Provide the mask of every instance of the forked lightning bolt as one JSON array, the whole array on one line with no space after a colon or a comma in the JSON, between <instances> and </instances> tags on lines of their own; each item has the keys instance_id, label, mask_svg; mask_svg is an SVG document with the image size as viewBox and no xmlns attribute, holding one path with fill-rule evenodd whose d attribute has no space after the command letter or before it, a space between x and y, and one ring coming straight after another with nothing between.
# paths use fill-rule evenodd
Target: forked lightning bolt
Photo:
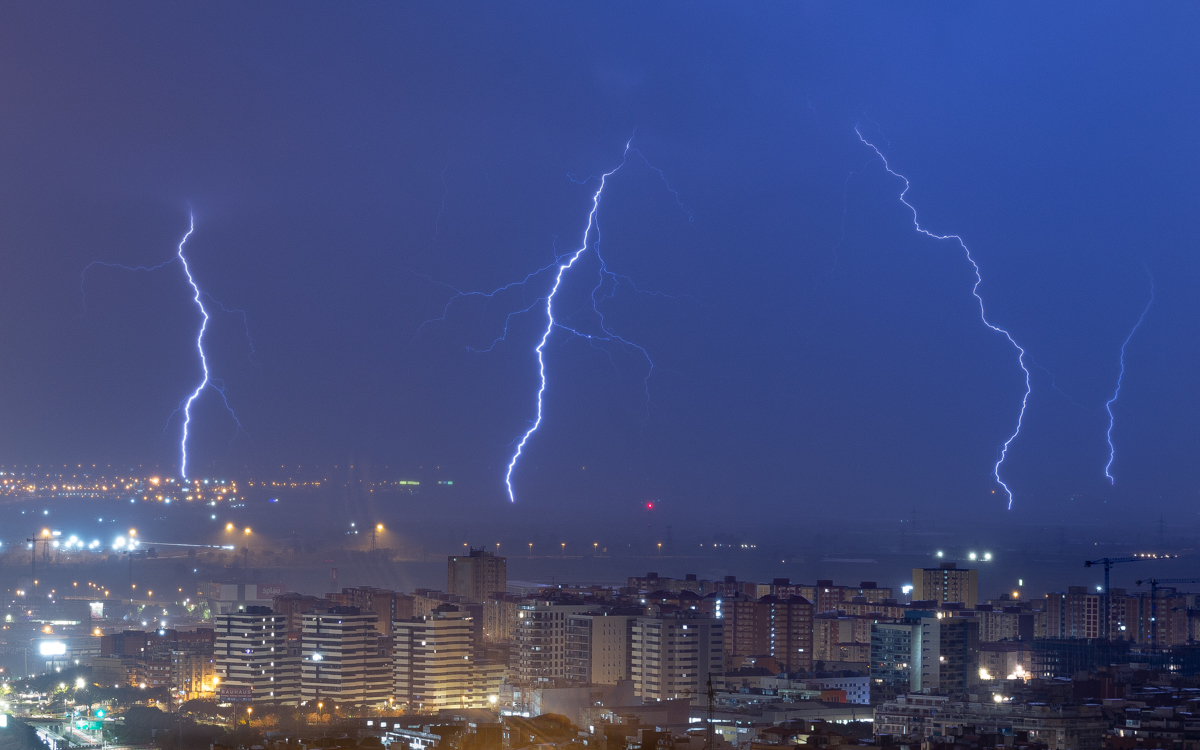
<instances>
[{"instance_id":1,"label":"forked lightning bolt","mask_svg":"<svg viewBox=\"0 0 1200 750\"><path fill-rule=\"evenodd\" d=\"M1010 488L1001 478L1000 469L1006 457L1008 449L1020 432L1031 389L1030 372L1025 363L1025 351L1014 339L1009 331L990 322L987 318L983 300L978 290L982 282L980 269L962 238L957 234L939 235L925 229L920 225L915 207L907 201L906 195L910 188L910 182L905 176L893 170L879 148L865 139L857 125L855 131L862 143L874 151L883 164L886 172L904 181L904 187L899 196L901 203L911 211L914 228L920 233L936 240L953 240L960 246L973 269L976 280L971 292L978 302L981 320L990 329L1004 336L1018 353L1018 363L1024 374L1025 386L1015 430L1003 444L993 470L993 474L997 482L1004 490L1008 499L1007 507L1011 510L1013 502L1013 494Z\"/></svg>"},{"instance_id":2,"label":"forked lightning bolt","mask_svg":"<svg viewBox=\"0 0 1200 750\"><path fill-rule=\"evenodd\" d=\"M1110 451L1110 456L1105 468L1105 476L1110 479L1110 484L1115 484L1115 479L1110 471L1115 458L1115 449L1112 439L1112 433L1114 425L1114 418L1112 406L1119 396L1125 371L1125 352L1128 344L1142 323L1155 298L1154 279L1147 268L1147 273L1150 277L1150 299L1122 345L1120 351L1120 369L1114 393L1105 405L1109 418L1109 423L1106 435Z\"/></svg>"},{"instance_id":3,"label":"forked lightning bolt","mask_svg":"<svg viewBox=\"0 0 1200 750\"><path fill-rule=\"evenodd\" d=\"M598 303L614 295L616 287L623 279L635 292L660 296L671 296L639 289L629 277L610 271L600 253L598 214L601 197L609 179L624 166L631 152L642 155L627 142L620 164L597 178L599 184L592 196L591 204L581 242L577 249L556 257L554 262L527 275L523 280L500 287L490 292L462 292L454 289L455 293L447 303L440 317L423 323L418 332L427 324L445 320L455 300L465 297L493 298L503 292L519 289L523 292L526 285L546 272L552 272L552 281L548 292L528 304L522 299L521 307L508 313L501 333L485 348L467 347L472 352L488 352L507 338L509 324L515 316L529 312L545 304L546 324L534 349L538 367L538 386L535 397L535 415L527 430L515 441L516 447L507 465L504 481L510 502L515 502L515 493L512 482L513 474L531 437L540 428L544 412L543 398L547 387L545 349L556 328L595 344L599 342L611 343L637 351L647 362L646 384L654 370L654 364L645 348L618 335L607 324ZM554 301L566 274L589 249L594 250L599 264L599 279L591 292L592 311L596 314L600 333L588 333L566 323L566 319L555 317ZM693 215L679 200L678 194L667 184L668 189L691 221ZM614 288L606 294L601 294L602 287L611 280ZM647 162L648 166L666 183L663 172Z\"/></svg>"},{"instance_id":4,"label":"forked lightning bolt","mask_svg":"<svg viewBox=\"0 0 1200 750\"><path fill-rule=\"evenodd\" d=\"M151 267L131 267L120 264L98 261L92 263L84 269L81 290L85 285L87 270L96 265L134 271L154 271L172 263L176 260L180 261L188 283L193 291L193 301L201 313L202 319L196 342L197 349L203 374L202 380L172 414L182 411L184 415L180 447L181 451L180 473L183 479L187 480L187 445L191 419L190 408L206 387L214 389L220 395L225 406L241 430L241 425L226 398L223 386L220 381L210 377L206 354L203 347L204 337L210 317L201 298L208 295L200 290L190 271L184 251L184 246L194 230L194 216L189 214L189 228L178 245L175 257ZM238 310L227 310L220 303L212 300L226 312L241 313L245 324L245 312ZM249 340L249 328L245 332ZM253 352L253 343L251 339L250 344Z\"/></svg>"},{"instance_id":5,"label":"forked lightning bolt","mask_svg":"<svg viewBox=\"0 0 1200 750\"><path fill-rule=\"evenodd\" d=\"M515 496L511 481L512 474L531 435L539 428L543 414L543 396L546 386L544 348L556 324L553 312L553 301L562 281L563 274L572 267L579 258L589 248L589 238L596 220L600 199L608 178L624 165L624 157L619 166L601 176L599 186L593 195L591 207L580 247L568 256L568 260L559 263L552 288L545 299L547 320L547 325L535 350L537 356L539 372L539 386L536 396L536 417L533 423L520 439L507 468L505 480L510 502L515 502ZM629 146L627 142L625 154L628 155ZM654 365L651 361L651 372Z\"/></svg>"},{"instance_id":6,"label":"forked lightning bolt","mask_svg":"<svg viewBox=\"0 0 1200 750\"><path fill-rule=\"evenodd\" d=\"M193 299L202 316L202 322L197 337L196 344L203 372L203 378L183 404L184 419L182 427L181 450L181 477L187 480L187 442L190 424L190 408L205 387L209 385L209 374L206 355L203 346L203 338L210 318L201 300L201 293L191 274L183 251L184 245L194 230L194 217L189 215L189 230L182 238L177 248L177 255L181 262L189 284L192 288L194 293Z\"/></svg>"}]
</instances>

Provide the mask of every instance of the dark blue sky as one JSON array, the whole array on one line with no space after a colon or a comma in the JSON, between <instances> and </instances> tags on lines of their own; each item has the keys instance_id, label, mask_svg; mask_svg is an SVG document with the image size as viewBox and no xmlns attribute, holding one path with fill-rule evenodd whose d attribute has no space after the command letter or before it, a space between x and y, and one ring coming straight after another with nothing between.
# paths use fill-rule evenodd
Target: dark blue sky
<instances>
[{"instance_id":1,"label":"dark blue sky","mask_svg":"<svg viewBox=\"0 0 1200 750\"><path fill-rule=\"evenodd\" d=\"M192 339L198 319L177 266L144 275L93 268L81 297L79 272L93 260L150 265L169 258L194 209L197 229L187 248L198 282L225 305L245 311L256 347L251 354L238 315L216 314L209 335L212 364L246 430L239 435L211 391L197 409L192 460L207 473L260 475L273 467L358 462L454 478L467 507L503 504L503 466L534 410L536 314L515 318L508 340L486 355L467 351L497 337L517 298L457 302L447 320L418 330L457 289L486 290L520 279L579 242L592 190L570 180L613 168L628 138L669 179L694 221L644 163L632 161L606 189L600 215L607 264L660 297L621 288L601 306L613 330L645 347L657 365L644 400L642 357L556 334L547 350L546 419L514 478L524 506L621 510L656 498L683 515L769 513L788 520L843 512L997 518L1004 499L989 474L999 445L1012 430L1023 386L1011 347L978 321L970 269L957 246L916 235L891 178L853 134L859 124L913 183L909 196L930 231L963 235L981 266L989 316L1014 334L1036 364L1025 426L1004 468L1021 519L1192 513L1200 486L1197 213L1199 8L1182 4L526 4L260 3L10 5L0 31L0 463L177 463L178 421L162 426L199 374ZM1115 487L1107 486L1104 402L1115 386L1119 348L1150 294L1144 266L1155 275L1158 298L1128 350L1124 391L1117 405ZM585 255L561 302L583 325L595 258ZM546 292L544 277L526 286L527 302Z\"/></svg>"}]
</instances>

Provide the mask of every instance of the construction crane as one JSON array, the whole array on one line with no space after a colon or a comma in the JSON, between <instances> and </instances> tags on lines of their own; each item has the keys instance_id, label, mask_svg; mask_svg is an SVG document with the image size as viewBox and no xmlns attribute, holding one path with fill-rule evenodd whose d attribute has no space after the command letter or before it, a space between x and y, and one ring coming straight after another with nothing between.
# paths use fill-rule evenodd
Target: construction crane
<instances>
[{"instance_id":1,"label":"construction crane","mask_svg":"<svg viewBox=\"0 0 1200 750\"><path fill-rule=\"evenodd\" d=\"M1160 584L1173 584L1200 583L1200 578L1176 578L1162 579L1150 578L1136 581L1136 585L1140 586L1144 583L1150 583L1151 625L1150 624L1151 635L1151 644L1153 650L1157 650L1158 644L1157 605L1157 591Z\"/></svg>"},{"instance_id":2,"label":"construction crane","mask_svg":"<svg viewBox=\"0 0 1200 750\"><path fill-rule=\"evenodd\" d=\"M1103 601L1101 622L1102 626L1101 637L1106 640L1110 640L1110 622L1111 618L1110 599L1110 570L1113 565L1121 563L1141 562L1158 559L1166 559L1172 557L1169 555L1143 554L1133 556L1109 558L1107 557L1084 562L1085 567L1091 567L1095 565L1102 565L1104 569L1104 578Z\"/></svg>"}]
</instances>

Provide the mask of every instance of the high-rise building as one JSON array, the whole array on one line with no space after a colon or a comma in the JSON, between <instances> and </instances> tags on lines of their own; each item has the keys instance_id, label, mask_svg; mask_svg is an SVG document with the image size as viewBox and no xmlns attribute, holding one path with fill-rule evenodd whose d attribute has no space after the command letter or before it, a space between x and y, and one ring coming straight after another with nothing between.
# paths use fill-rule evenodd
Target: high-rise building
<instances>
[{"instance_id":1,"label":"high-rise building","mask_svg":"<svg viewBox=\"0 0 1200 750\"><path fill-rule=\"evenodd\" d=\"M379 634L388 637L392 635L391 625L395 620L409 619L414 616L414 597L386 589L365 586L352 588L343 588L340 594L330 594L328 598L337 605L357 608L362 612L373 612L378 615L377 628Z\"/></svg>"},{"instance_id":2,"label":"high-rise building","mask_svg":"<svg viewBox=\"0 0 1200 750\"><path fill-rule=\"evenodd\" d=\"M519 596L503 593L491 595L484 603L482 613L482 639L488 643L506 643L513 639L515 630L518 626L520 609L523 599Z\"/></svg>"},{"instance_id":3,"label":"high-rise building","mask_svg":"<svg viewBox=\"0 0 1200 750\"><path fill-rule=\"evenodd\" d=\"M319 597L290 592L274 597L272 607L273 611L287 616L287 631L289 635L299 636L303 628L303 615L314 611L319 608L326 608L334 605L330 600Z\"/></svg>"},{"instance_id":4,"label":"high-rise building","mask_svg":"<svg viewBox=\"0 0 1200 750\"><path fill-rule=\"evenodd\" d=\"M632 629L635 616L590 612L568 616L566 633L567 647L565 658L566 680L574 684L596 684L615 685L620 680L630 678L630 649L632 641Z\"/></svg>"},{"instance_id":5,"label":"high-rise building","mask_svg":"<svg viewBox=\"0 0 1200 750\"><path fill-rule=\"evenodd\" d=\"M781 668L789 672L811 671L813 663L813 604L807 599L798 595L769 595L758 599L741 596L723 601L723 614L725 637L724 645L727 659L736 659L759 656L774 656Z\"/></svg>"},{"instance_id":6,"label":"high-rise building","mask_svg":"<svg viewBox=\"0 0 1200 750\"><path fill-rule=\"evenodd\" d=\"M937 568L913 568L913 588L912 597L913 601L936 601L940 603L957 602L968 608L974 608L978 602L978 582L976 569L958 569L955 562L945 562Z\"/></svg>"},{"instance_id":7,"label":"high-rise building","mask_svg":"<svg viewBox=\"0 0 1200 750\"><path fill-rule=\"evenodd\" d=\"M1034 612L1024 612L1020 606L1000 607L987 604L976 605L974 616L979 623L979 641L989 643L1005 641L1032 640L1034 628Z\"/></svg>"},{"instance_id":8,"label":"high-rise building","mask_svg":"<svg viewBox=\"0 0 1200 750\"><path fill-rule=\"evenodd\" d=\"M978 683L979 655L978 622L970 618L958 617L936 618L921 619L922 636L921 653L921 686L957 696L965 694L968 688Z\"/></svg>"},{"instance_id":9,"label":"high-rise building","mask_svg":"<svg viewBox=\"0 0 1200 750\"><path fill-rule=\"evenodd\" d=\"M759 600L760 605L765 605L768 654L774 657L781 667L788 672L810 672L813 667L813 627L814 605L802 596L781 597L766 596Z\"/></svg>"},{"instance_id":10,"label":"high-rise building","mask_svg":"<svg viewBox=\"0 0 1200 750\"><path fill-rule=\"evenodd\" d=\"M682 612L656 618L640 617L633 622L631 668L635 695L647 702L686 698L694 705L702 705L706 699L706 683L711 677L717 690L722 687L724 668L724 622L715 618L688 616Z\"/></svg>"},{"instance_id":11,"label":"high-rise building","mask_svg":"<svg viewBox=\"0 0 1200 750\"><path fill-rule=\"evenodd\" d=\"M1151 592L1141 592L1129 597L1133 606L1128 607L1132 615L1130 626L1126 632L1133 631L1132 640L1144 644L1156 643L1161 647L1181 645L1189 642L1189 620L1194 618L1195 608L1187 606L1190 599L1194 602L1195 597L1179 593L1174 587L1158 586L1155 592L1155 598L1151 599ZM1113 640L1118 639L1118 632L1113 632Z\"/></svg>"},{"instance_id":12,"label":"high-rise building","mask_svg":"<svg viewBox=\"0 0 1200 750\"><path fill-rule=\"evenodd\" d=\"M249 606L243 611L216 615L216 643L214 652L218 693L254 701L285 705L296 705L299 697L298 663L288 656L286 646L286 615L276 613L265 607Z\"/></svg>"},{"instance_id":13,"label":"high-rise building","mask_svg":"<svg viewBox=\"0 0 1200 750\"><path fill-rule=\"evenodd\" d=\"M331 607L328 611L303 614L301 681L301 699L309 704L326 701L336 704L373 705L385 703L390 694L392 685L391 644L379 636L377 630L377 615L373 612L364 614L354 607Z\"/></svg>"},{"instance_id":14,"label":"high-rise building","mask_svg":"<svg viewBox=\"0 0 1200 750\"><path fill-rule=\"evenodd\" d=\"M475 627L467 613L451 605L443 605L428 616L419 616L393 623L393 691L396 702L413 711L436 711L441 709L483 707L488 705L485 681L476 679L474 660Z\"/></svg>"},{"instance_id":15,"label":"high-rise building","mask_svg":"<svg viewBox=\"0 0 1200 750\"><path fill-rule=\"evenodd\" d=\"M977 683L979 667L978 622L970 618L926 617L901 623L875 623L872 627L870 672L873 690L878 690L881 698L889 698L906 692L915 693L932 689L956 695L965 694L968 688Z\"/></svg>"},{"instance_id":16,"label":"high-rise building","mask_svg":"<svg viewBox=\"0 0 1200 750\"><path fill-rule=\"evenodd\" d=\"M876 623L872 625L870 651L870 673L873 695L877 689L883 697L894 696L910 692L920 692L923 687L921 669L922 649L922 626L920 621L908 621L900 623Z\"/></svg>"},{"instance_id":17,"label":"high-rise building","mask_svg":"<svg viewBox=\"0 0 1200 750\"><path fill-rule=\"evenodd\" d=\"M483 548L477 549L471 548L468 555L449 556L447 572L447 593L459 596L470 602L482 604L492 595L505 592L507 587L506 558L498 556Z\"/></svg>"},{"instance_id":18,"label":"high-rise building","mask_svg":"<svg viewBox=\"0 0 1200 750\"><path fill-rule=\"evenodd\" d=\"M871 638L871 628L877 618L865 617L840 616L836 613L826 613L813 617L813 660L823 662L868 662Z\"/></svg>"},{"instance_id":19,"label":"high-rise building","mask_svg":"<svg viewBox=\"0 0 1200 750\"><path fill-rule=\"evenodd\" d=\"M215 645L206 643L203 647L196 647L189 644L181 644L171 652L171 692L176 699L184 701L205 698L214 698L217 684L214 680L216 672Z\"/></svg>"},{"instance_id":20,"label":"high-rise building","mask_svg":"<svg viewBox=\"0 0 1200 750\"><path fill-rule=\"evenodd\" d=\"M591 610L594 605L578 604L560 604L543 600L526 602L518 613L518 624L514 636L517 653L516 677L523 686L568 680L566 665L567 636L567 617Z\"/></svg>"},{"instance_id":21,"label":"high-rise building","mask_svg":"<svg viewBox=\"0 0 1200 750\"><path fill-rule=\"evenodd\" d=\"M1087 587L1079 586L1070 586L1067 593L1056 592L1045 594L1046 624L1045 638L1057 639L1062 638L1099 638L1101 631L1101 611L1103 596L1100 592L1089 591Z\"/></svg>"},{"instance_id":22,"label":"high-rise building","mask_svg":"<svg viewBox=\"0 0 1200 750\"><path fill-rule=\"evenodd\" d=\"M769 640L768 607L766 603L754 598L741 595L724 599L722 609L724 628L724 646L726 657L732 660L755 656L767 655L769 651Z\"/></svg>"}]
</instances>

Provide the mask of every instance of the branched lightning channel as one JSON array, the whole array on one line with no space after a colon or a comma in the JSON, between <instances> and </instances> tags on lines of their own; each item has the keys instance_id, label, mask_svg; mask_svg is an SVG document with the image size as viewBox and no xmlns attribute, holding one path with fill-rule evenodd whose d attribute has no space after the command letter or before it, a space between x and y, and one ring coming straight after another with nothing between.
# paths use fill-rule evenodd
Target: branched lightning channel
<instances>
[{"instance_id":1,"label":"branched lightning channel","mask_svg":"<svg viewBox=\"0 0 1200 750\"><path fill-rule=\"evenodd\" d=\"M538 309L545 303L546 324L534 349L538 364L539 386L536 392L536 413L528 429L512 442L516 447L507 467L504 480L510 502L515 500L512 475L530 438L540 426L543 416L543 398L547 385L545 356L546 348L555 329L586 340L594 347L604 351L612 358L611 352L598 344L609 343L637 352L646 360L648 367L643 383L649 405L649 378L656 368L645 348L620 336L608 325L600 308L601 302L614 296L622 281L636 293L672 299L685 298L689 295L672 295L640 288L630 277L610 270L600 252L599 203L608 178L625 166L631 153L637 154L662 181L690 222L694 220L694 215L667 180L663 171L649 162L641 152L632 147L632 139L626 143L620 164L602 175L578 179L568 175L573 182L584 185L595 179L599 184L592 197L592 203L580 248L560 255L556 251L554 261L528 274L522 279L486 292L463 291L423 274L416 274L429 282L443 286L453 292L439 316L423 322L417 329L416 337L429 325L447 320L456 301L465 298L493 299L502 293L519 289L521 293L520 307L507 313L502 330L486 347L467 346L468 351L475 353L488 353L507 339L510 324L515 317ZM589 248L595 251L599 267L599 277L590 294L590 309L597 317L599 333L589 333L570 323L575 313L556 316L554 308L555 297L566 274ZM530 302L525 294L527 285L549 271L553 281L548 291ZM605 286L610 280L613 287L605 292Z\"/></svg>"},{"instance_id":2,"label":"branched lightning channel","mask_svg":"<svg viewBox=\"0 0 1200 750\"><path fill-rule=\"evenodd\" d=\"M1003 335L1018 353L1018 363L1024 374L1025 388L1015 430L1003 444L993 470L993 475L998 483L1004 490L1008 499L1007 507L1011 510L1013 502L1013 494L1010 488L1001 478L1000 468L1006 457L1008 449L1020 432L1031 389L1031 379L1030 372L1025 363L1025 351L1014 339L1008 330L993 324L987 319L983 299L977 290L982 282L980 269L962 238L957 234L938 235L923 228L919 223L917 209L905 199L911 184L908 178L892 169L887 159L877 147L863 136L857 125L855 131L861 142L874 151L883 164L886 172L904 181L904 187L899 196L900 202L911 211L914 228L920 233L937 240L953 240L959 244L973 269L976 280L971 292L978 302L981 320L990 329Z\"/></svg>"},{"instance_id":3,"label":"branched lightning channel","mask_svg":"<svg viewBox=\"0 0 1200 750\"><path fill-rule=\"evenodd\" d=\"M627 142L621 164L600 177L599 185L593 196L593 204L590 211L580 247L568 256L568 261L559 263L553 286L545 299L546 305L547 325L535 349L538 361L539 377L539 387L536 394L536 416L533 423L520 439L507 468L505 482L510 502L516 502L511 480L513 472L531 435L538 429L543 417L543 397L546 387L544 349L554 328L558 325L555 320L553 312L553 301L562 281L563 274L572 267L579 258L589 248L589 238L596 223L600 199L609 177L614 174L623 166L630 149L630 143ZM563 327L577 335L584 335L575 330ZM608 332L601 319L601 328ZM645 350L638 347L644 354ZM593 302L595 298L593 289Z\"/></svg>"},{"instance_id":4,"label":"branched lightning channel","mask_svg":"<svg viewBox=\"0 0 1200 750\"><path fill-rule=\"evenodd\" d=\"M239 431L243 429L226 396L224 382L210 375L203 345L203 340L210 317L202 301L202 297L206 297L227 313L240 315L250 349L250 354L254 354L254 345L249 328L247 316L244 310L226 308L223 304L207 293L200 290L191 273L182 249L194 230L194 215L189 214L189 229L182 238L173 257L154 266L132 266L102 261L94 261L84 268L81 278L81 292L86 313L86 280L88 270L95 266L114 268L131 271L154 271L171 264L177 260L181 262L188 283L193 290L193 300L202 314L202 322L196 341L203 373L203 380L170 415L164 428L164 436L174 414L183 411L184 417L181 444L181 477L187 480L187 442L190 425L190 408L206 387L213 388L221 397L224 405L233 419Z\"/></svg>"},{"instance_id":5,"label":"branched lightning channel","mask_svg":"<svg viewBox=\"0 0 1200 750\"><path fill-rule=\"evenodd\" d=\"M205 317L200 322L200 330L196 337L196 349L200 354L200 367L204 372L204 378L184 403L184 436L179 443L180 454L179 473L182 478L187 479L187 431L192 423L192 404L209 383L209 361L204 354L204 331L209 328L209 311L204 309L204 302L200 301L200 290L192 276L192 271L187 268L187 259L184 255L184 245L196 227L196 217L188 215L187 234L180 240L175 252L184 265L184 274L192 287L192 299L200 309L200 316Z\"/></svg>"},{"instance_id":6,"label":"branched lightning channel","mask_svg":"<svg viewBox=\"0 0 1200 750\"><path fill-rule=\"evenodd\" d=\"M1106 435L1110 451L1110 456L1105 468L1105 476L1110 479L1110 484L1115 484L1115 479L1110 471L1115 458L1115 449L1112 438L1112 433L1114 425L1114 416L1111 405L1118 399L1125 371L1125 352L1128 344L1142 323L1155 298L1154 279L1147 268L1147 273L1150 277L1150 298L1137 321L1122 344L1120 351L1120 370L1113 396L1104 404L1109 417L1109 423Z\"/></svg>"}]
</instances>

